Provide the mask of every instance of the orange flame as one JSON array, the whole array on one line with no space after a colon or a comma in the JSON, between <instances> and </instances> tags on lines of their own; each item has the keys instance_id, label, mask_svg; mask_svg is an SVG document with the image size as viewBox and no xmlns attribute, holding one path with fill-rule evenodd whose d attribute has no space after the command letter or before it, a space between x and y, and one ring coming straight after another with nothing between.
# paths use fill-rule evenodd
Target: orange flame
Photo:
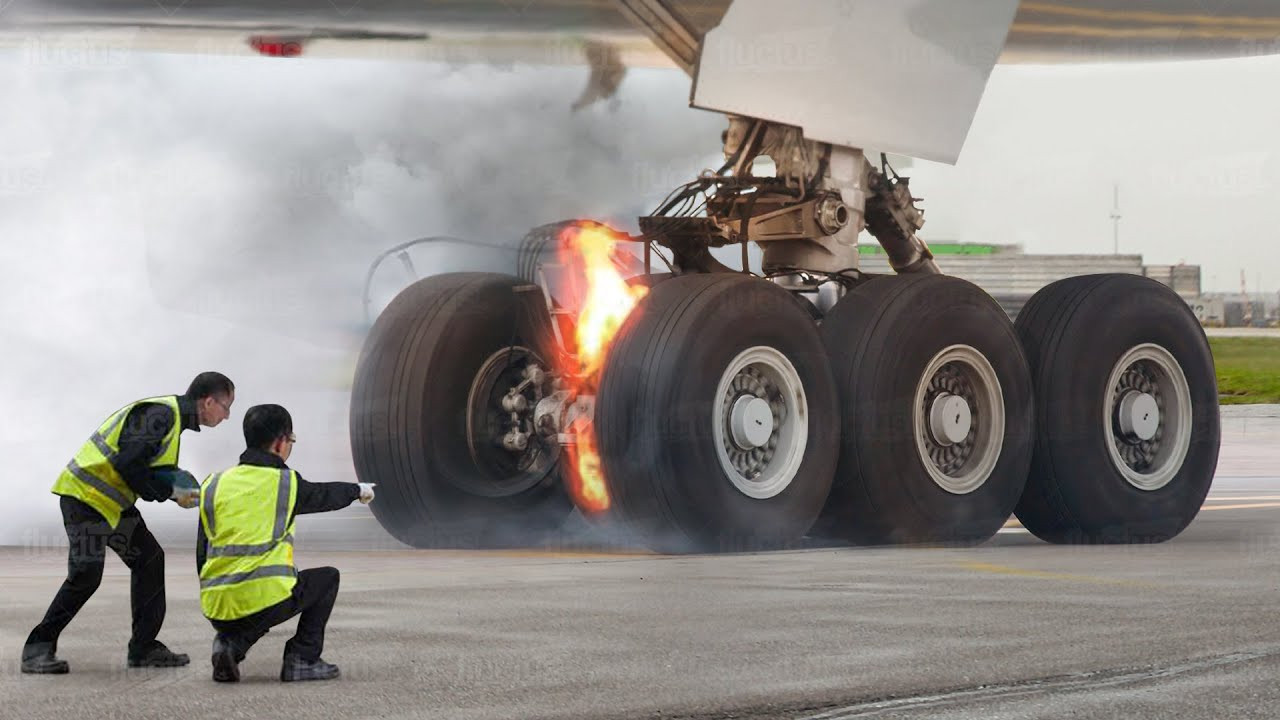
<instances>
[{"instance_id":1,"label":"orange flame","mask_svg":"<svg viewBox=\"0 0 1280 720\"><path fill-rule=\"evenodd\" d=\"M613 258L617 242L615 234L605 226L579 225L567 228L561 238L562 262L580 272L586 284L580 303L575 330L577 368L566 369L574 379L571 386L577 393L594 390L610 344L623 322L647 292L646 288L629 286L619 272ZM612 505L596 446L593 427L588 423L574 423L575 444L567 447L571 468L569 490L575 504L585 513L592 514L606 511Z\"/></svg>"},{"instance_id":2,"label":"orange flame","mask_svg":"<svg viewBox=\"0 0 1280 720\"><path fill-rule=\"evenodd\" d=\"M569 243L583 269L587 287L577 321L575 335L580 374L589 377L596 375L602 367L604 357L615 334L637 303L647 292L646 288L629 286L619 272L612 258L617 242L612 233L604 227L582 227L576 229Z\"/></svg>"},{"instance_id":3,"label":"orange flame","mask_svg":"<svg viewBox=\"0 0 1280 720\"><path fill-rule=\"evenodd\" d=\"M577 482L571 484L571 494L574 502L582 511L592 515L609 509L611 502L599 455L595 447L594 432L589 428L577 434L577 443L570 452L570 456L574 461Z\"/></svg>"}]
</instances>

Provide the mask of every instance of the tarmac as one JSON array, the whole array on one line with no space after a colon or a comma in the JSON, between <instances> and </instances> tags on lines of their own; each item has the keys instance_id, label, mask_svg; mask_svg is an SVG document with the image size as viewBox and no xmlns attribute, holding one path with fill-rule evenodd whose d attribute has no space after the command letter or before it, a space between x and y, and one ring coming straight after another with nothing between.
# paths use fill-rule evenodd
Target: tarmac
<instances>
[{"instance_id":1,"label":"tarmac","mask_svg":"<svg viewBox=\"0 0 1280 720\"><path fill-rule=\"evenodd\" d=\"M414 551L388 538L364 507L299 519L298 566L334 565L342 570L342 589L330 624L324 657L342 667L342 679L325 683L280 684L279 655L293 623L268 634L242 665L243 682L232 687L212 683L207 655L213 632L200 615L190 528L158 531L167 549L169 615L161 639L194 659L181 669L127 670L124 657L129 627L127 570L111 559L101 589L63 636L58 653L73 665L70 676L23 676L18 671L19 647L63 578L65 549L54 540L0 548L0 717L365 718L822 718L1272 718L1280 704L1280 633L1272 615L1280 573L1280 406L1224 408L1222 453L1213 490L1197 520L1175 540L1155 546L1074 547L1046 545L1012 523L992 540L974 548L815 548L798 551L714 556L659 556L640 550Z\"/></svg>"}]
</instances>

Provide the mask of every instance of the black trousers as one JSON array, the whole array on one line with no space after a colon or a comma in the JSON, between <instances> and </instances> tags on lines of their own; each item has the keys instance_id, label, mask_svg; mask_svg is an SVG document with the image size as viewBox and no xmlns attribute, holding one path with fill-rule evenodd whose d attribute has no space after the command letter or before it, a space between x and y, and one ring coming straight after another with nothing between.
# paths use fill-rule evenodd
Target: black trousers
<instances>
[{"instance_id":1,"label":"black trousers","mask_svg":"<svg viewBox=\"0 0 1280 720\"><path fill-rule=\"evenodd\" d=\"M331 566L301 570L291 596L283 601L244 618L230 621L210 620L218 635L235 650L237 662L242 661L250 648L273 627L301 614L295 635L285 644L284 656L295 655L310 663L319 660L323 650L325 629L338 593L340 578L339 571Z\"/></svg>"},{"instance_id":2,"label":"black trousers","mask_svg":"<svg viewBox=\"0 0 1280 720\"><path fill-rule=\"evenodd\" d=\"M166 599L164 581L164 553L135 506L126 509L114 530L97 511L75 499L63 496L60 505L69 542L67 579L62 584L40 624L33 629L27 640L27 648L49 643L55 651L59 636L100 585L104 569L106 548L111 548L131 571L132 637L129 644L129 654L134 655L145 653L156 640L166 613Z\"/></svg>"}]
</instances>

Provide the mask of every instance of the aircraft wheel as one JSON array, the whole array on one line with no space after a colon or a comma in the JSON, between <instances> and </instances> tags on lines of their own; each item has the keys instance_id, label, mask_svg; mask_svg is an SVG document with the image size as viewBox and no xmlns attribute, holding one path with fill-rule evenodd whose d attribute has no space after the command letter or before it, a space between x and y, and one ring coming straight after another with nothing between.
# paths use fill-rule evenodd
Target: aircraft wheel
<instances>
[{"instance_id":1,"label":"aircraft wheel","mask_svg":"<svg viewBox=\"0 0 1280 720\"><path fill-rule=\"evenodd\" d=\"M370 506L377 520L398 540L417 547L478 547L529 544L560 525L572 509L558 474L559 450L530 433L523 448L503 446L514 416L531 429L536 386L547 384L545 377L535 377L516 400L506 393L540 370L550 370L556 348L541 290L514 277L485 273L455 273L424 278L402 291L380 315L365 342L356 371L350 411L350 432L356 472L361 481L378 483L378 497Z\"/></svg>"},{"instance_id":2,"label":"aircraft wheel","mask_svg":"<svg viewBox=\"0 0 1280 720\"><path fill-rule=\"evenodd\" d=\"M651 288L661 282L664 282L676 276L675 274L668 272L635 275L625 280L629 286Z\"/></svg>"},{"instance_id":3,"label":"aircraft wheel","mask_svg":"<svg viewBox=\"0 0 1280 720\"><path fill-rule=\"evenodd\" d=\"M655 285L622 325L605 359L596 407L595 426L601 462L612 499L612 513L656 550L672 552L753 550L781 546L803 537L826 499L835 465L839 424L830 370L814 324L788 292L767 281L735 274L699 274L673 277Z\"/></svg>"},{"instance_id":4,"label":"aircraft wheel","mask_svg":"<svg viewBox=\"0 0 1280 720\"><path fill-rule=\"evenodd\" d=\"M1169 288L1148 278L1125 274L1072 277L1046 286L1034 296L1018 317L1017 328L1031 365L1038 408L1036 444L1029 481L1017 508L1018 519L1035 535L1050 542L1123 543L1159 542L1174 537L1193 520L1206 497L1216 468L1220 438L1218 398L1213 360L1205 335L1186 303Z\"/></svg>"},{"instance_id":5,"label":"aircraft wheel","mask_svg":"<svg viewBox=\"0 0 1280 720\"><path fill-rule=\"evenodd\" d=\"M829 353L841 399L843 431L839 467L820 527L823 533L867 544L915 542L976 542L991 537L1010 516L1022 490L1031 456L1032 399L1029 372L1011 323L993 299L975 285L951 276L924 275L875 277L840 300L822 323L821 335Z\"/></svg>"}]
</instances>

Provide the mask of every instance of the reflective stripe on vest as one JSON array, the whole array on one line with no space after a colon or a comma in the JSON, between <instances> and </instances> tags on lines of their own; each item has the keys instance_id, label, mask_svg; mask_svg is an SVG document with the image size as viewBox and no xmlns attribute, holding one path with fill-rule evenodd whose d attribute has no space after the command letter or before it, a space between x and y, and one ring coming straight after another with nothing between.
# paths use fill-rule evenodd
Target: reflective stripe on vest
<instances>
[{"instance_id":1,"label":"reflective stripe on vest","mask_svg":"<svg viewBox=\"0 0 1280 720\"><path fill-rule=\"evenodd\" d=\"M200 572L201 604L206 617L216 620L239 619L269 607L289 597L296 582L296 570L293 563L293 513L296 501L297 485L293 471L259 466L241 465L208 477L201 487L200 518L206 537L205 562Z\"/></svg>"},{"instance_id":2,"label":"reflective stripe on vest","mask_svg":"<svg viewBox=\"0 0 1280 720\"><path fill-rule=\"evenodd\" d=\"M241 583L250 580L271 577L296 577L296 569L291 565L271 565L257 568L251 571L201 580L200 584L202 589Z\"/></svg>"},{"instance_id":3,"label":"reflective stripe on vest","mask_svg":"<svg viewBox=\"0 0 1280 720\"><path fill-rule=\"evenodd\" d=\"M118 504L122 509L131 505L135 502L126 496L106 482L96 477L79 466L73 459L67 466L67 471L81 481L89 485Z\"/></svg>"},{"instance_id":4,"label":"reflective stripe on vest","mask_svg":"<svg viewBox=\"0 0 1280 720\"><path fill-rule=\"evenodd\" d=\"M110 445L106 438L114 433L127 416L129 411L139 403L134 403L118 411L108 418L105 431L101 429L94 432L90 439L103 455L114 462L118 450Z\"/></svg>"},{"instance_id":5,"label":"reflective stripe on vest","mask_svg":"<svg viewBox=\"0 0 1280 720\"><path fill-rule=\"evenodd\" d=\"M107 418L83 445L55 482L52 492L80 500L100 513L113 528L117 527L122 512L136 502L137 496L120 475L114 465L119 452L119 440L124 428L124 421L132 410L142 404L159 404L168 407L173 414L174 422L161 440L158 453L148 461L151 467L174 466L178 461L182 425L177 396L164 396L139 400L120 409Z\"/></svg>"},{"instance_id":6,"label":"reflective stripe on vest","mask_svg":"<svg viewBox=\"0 0 1280 720\"><path fill-rule=\"evenodd\" d=\"M206 537L212 537L215 532L215 528L214 507L213 502L221 473L215 473L208 481L207 489L202 489L201 505L202 519L206 528Z\"/></svg>"},{"instance_id":7,"label":"reflective stripe on vest","mask_svg":"<svg viewBox=\"0 0 1280 720\"><path fill-rule=\"evenodd\" d=\"M276 541L255 545L237 545L211 546L207 548L206 557L246 557L265 554L275 547ZM284 536L280 542L293 543L294 539L292 533Z\"/></svg>"}]
</instances>

